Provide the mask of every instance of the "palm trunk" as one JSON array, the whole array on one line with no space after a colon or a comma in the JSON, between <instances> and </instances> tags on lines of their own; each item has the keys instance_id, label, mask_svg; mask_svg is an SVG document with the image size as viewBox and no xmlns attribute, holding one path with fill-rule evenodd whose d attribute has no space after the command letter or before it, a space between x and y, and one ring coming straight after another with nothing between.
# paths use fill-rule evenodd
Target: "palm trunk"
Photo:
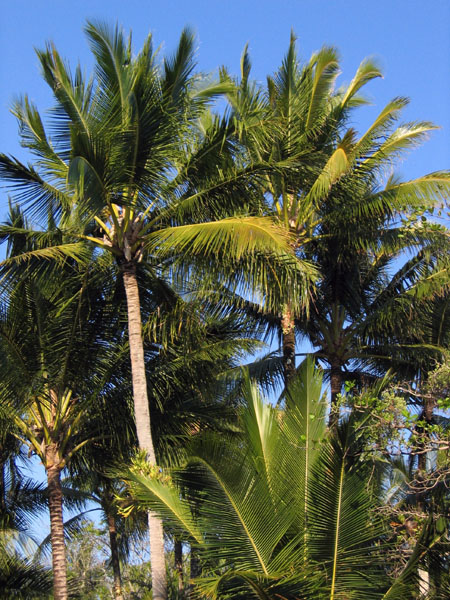
<instances>
[{"instance_id":1,"label":"palm trunk","mask_svg":"<svg viewBox=\"0 0 450 600\"><path fill-rule=\"evenodd\" d=\"M52 561L54 585L54 600L67 600L68 596L67 587L67 566L64 536L63 514L62 507L62 490L60 478L60 469L57 467L50 467L47 472L50 520L52 555Z\"/></svg>"},{"instance_id":2,"label":"palm trunk","mask_svg":"<svg viewBox=\"0 0 450 600\"><path fill-rule=\"evenodd\" d=\"M1 460L0 465L0 507L3 514L6 514L6 499L5 476L5 464L3 460Z\"/></svg>"},{"instance_id":3,"label":"palm trunk","mask_svg":"<svg viewBox=\"0 0 450 600\"><path fill-rule=\"evenodd\" d=\"M127 262L123 267L123 278L127 301L129 338L135 418L137 434L140 449L146 451L149 462L155 464L156 460L151 431L150 413L148 400L142 334L142 328L139 293L136 275L136 264ZM148 518L150 541L150 550L152 581L153 600L165 600L167 596L166 572L165 568L163 528L161 520L149 511Z\"/></svg>"},{"instance_id":4,"label":"palm trunk","mask_svg":"<svg viewBox=\"0 0 450 600\"><path fill-rule=\"evenodd\" d=\"M119 556L117 542L117 536L115 519L113 515L108 514L107 518L110 542L111 555L111 559L113 571L113 578L114 582L113 586L114 600L123 600L121 576Z\"/></svg>"},{"instance_id":5,"label":"palm trunk","mask_svg":"<svg viewBox=\"0 0 450 600\"><path fill-rule=\"evenodd\" d=\"M162 520L153 513L148 512L148 522L150 541L151 575L152 573L152 598L155 600L166 600L167 596L167 586L166 571L164 549L164 537Z\"/></svg>"},{"instance_id":6,"label":"palm trunk","mask_svg":"<svg viewBox=\"0 0 450 600\"><path fill-rule=\"evenodd\" d=\"M194 597L193 580L201 575L201 567L199 559L195 547L194 549L191 544L190 553L190 580L191 580L189 588L189 597Z\"/></svg>"},{"instance_id":7,"label":"palm trunk","mask_svg":"<svg viewBox=\"0 0 450 600\"><path fill-rule=\"evenodd\" d=\"M296 371L295 362L295 324L291 309L288 305L284 311L281 319L282 337L283 363L284 378L285 386L287 387L289 383L295 375Z\"/></svg>"},{"instance_id":8,"label":"palm trunk","mask_svg":"<svg viewBox=\"0 0 450 600\"><path fill-rule=\"evenodd\" d=\"M149 404L148 400L142 334L142 327L139 294L135 266L132 262L124 268L123 277L127 301L130 357L131 362L133 395L137 435L140 449L145 451L151 463L156 464L154 448L151 431Z\"/></svg>"},{"instance_id":9,"label":"palm trunk","mask_svg":"<svg viewBox=\"0 0 450 600\"><path fill-rule=\"evenodd\" d=\"M182 547L182 543L179 539L175 539L174 544L174 555L175 569L177 574L178 582L178 588L179 596L181 599L184 588L183 566Z\"/></svg>"},{"instance_id":10,"label":"palm trunk","mask_svg":"<svg viewBox=\"0 0 450 600\"><path fill-rule=\"evenodd\" d=\"M340 362L332 359L331 364L330 384L331 392L331 403L329 421L329 427L333 426L337 423L338 417L337 410L338 395L341 393L343 381L343 376Z\"/></svg>"},{"instance_id":11,"label":"palm trunk","mask_svg":"<svg viewBox=\"0 0 450 600\"><path fill-rule=\"evenodd\" d=\"M428 431L424 428L420 427L421 428L416 428L422 439L419 445L420 452L418 456L418 471L425 474L429 469L428 461L427 459L429 454L426 450L427 445L429 445L430 435ZM418 568L419 584L419 589L420 597L427 598L430 590L430 576L429 569L425 568ZM435 406L434 400L431 398L424 398L424 405L420 420L424 420L427 425L432 425L433 413ZM425 510L423 494L418 493L416 494L417 504L417 510L421 512Z\"/></svg>"}]
</instances>

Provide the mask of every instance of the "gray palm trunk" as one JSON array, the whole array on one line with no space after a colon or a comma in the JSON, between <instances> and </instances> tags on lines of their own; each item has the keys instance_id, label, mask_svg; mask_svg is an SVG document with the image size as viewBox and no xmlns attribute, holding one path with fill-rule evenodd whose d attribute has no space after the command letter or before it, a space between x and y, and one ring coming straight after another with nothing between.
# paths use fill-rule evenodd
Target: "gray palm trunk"
<instances>
[{"instance_id":1,"label":"gray palm trunk","mask_svg":"<svg viewBox=\"0 0 450 600\"><path fill-rule=\"evenodd\" d=\"M63 498L60 477L60 468L57 466L47 468L48 493L49 497L50 527L51 531L52 561L54 584L53 588L54 600L67 600L68 596L67 585L67 563L64 536L64 531L62 501Z\"/></svg>"},{"instance_id":2,"label":"gray palm trunk","mask_svg":"<svg viewBox=\"0 0 450 600\"><path fill-rule=\"evenodd\" d=\"M107 518L111 552L111 560L113 571L113 586L114 600L124 600L122 592L122 586L120 566L119 555L117 541L117 535L115 519L112 514L108 514Z\"/></svg>"},{"instance_id":3,"label":"gray palm trunk","mask_svg":"<svg viewBox=\"0 0 450 600\"><path fill-rule=\"evenodd\" d=\"M133 261L122 266L124 286L126 295L128 316L129 340L135 419L139 448L146 452L150 463L156 464L156 459L152 437L151 428L149 403L148 399L142 333L142 327L139 292L136 274L136 266ZM150 540L150 551L152 582L153 600L165 600L167 596L167 587L165 563L163 526L160 518L149 511L148 521Z\"/></svg>"}]
</instances>

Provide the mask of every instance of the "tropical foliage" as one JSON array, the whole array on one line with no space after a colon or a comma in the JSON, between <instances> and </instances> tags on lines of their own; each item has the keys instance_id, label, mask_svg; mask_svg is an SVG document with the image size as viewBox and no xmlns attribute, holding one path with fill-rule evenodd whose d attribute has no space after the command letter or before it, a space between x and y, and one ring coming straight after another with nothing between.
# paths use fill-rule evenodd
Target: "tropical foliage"
<instances>
[{"instance_id":1,"label":"tropical foliage","mask_svg":"<svg viewBox=\"0 0 450 600\"><path fill-rule=\"evenodd\" d=\"M252 81L249 53L243 50L240 79L222 68L218 81L195 71L193 34L185 28L173 55L161 59L149 36L137 55L120 28L90 21L85 29L94 59L94 73L89 79L79 66L73 72L52 44L36 53L55 104L46 122L26 95L13 104L22 143L34 160L29 165L1 153L0 175L10 193L10 212L0 230L8 251L0 267L0 579L5 597L30 598L66 598L246 598L303 600L445 598L450 585L449 543L449 233L439 219L450 190L450 174L445 170L403 181L392 173L397 160L424 140L436 126L428 122L398 123L406 98L393 99L361 135L355 129L364 86L382 74L374 60L363 60L349 86L336 89L340 58L335 48L324 46L305 65L298 62L294 35L281 66L264 87ZM23 466L33 454L45 468L47 483L38 484L24 476ZM51 534L43 541L30 534L36 519L49 510ZM308 341L311 355L298 366L299 340ZM95 525L85 519L96 509L101 513ZM52 568L44 561L51 547Z\"/></svg>"},{"instance_id":2,"label":"tropical foliage","mask_svg":"<svg viewBox=\"0 0 450 600\"><path fill-rule=\"evenodd\" d=\"M203 435L189 444L190 456L185 469L157 474L146 473L146 467L136 462L126 476L132 501L124 510L128 512L133 506L150 507L163 515L166 522L200 550L208 575L197 582L199 588L206 597L264 597L331 598L357 597L376 598L413 597L417 586L415 569L422 556L411 551L406 567L384 564L385 556L394 550L387 521L378 509L383 491L378 472L377 455L368 452L366 431L367 415L357 420L353 414L330 431L325 427L326 400L322 392L322 377L309 359L302 364L298 377L290 386L283 409L276 409L259 396L256 386L247 382L246 405L240 417L240 433L236 436ZM443 535L442 523L429 518L422 523L418 537L436 544Z\"/></svg>"}]
</instances>

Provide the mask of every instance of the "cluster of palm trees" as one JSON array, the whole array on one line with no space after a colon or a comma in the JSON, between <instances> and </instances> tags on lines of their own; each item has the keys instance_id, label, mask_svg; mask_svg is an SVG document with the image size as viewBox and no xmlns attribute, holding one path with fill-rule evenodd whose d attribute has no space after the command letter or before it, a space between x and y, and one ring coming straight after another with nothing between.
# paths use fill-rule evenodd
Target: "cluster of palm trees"
<instances>
[{"instance_id":1,"label":"cluster of palm trees","mask_svg":"<svg viewBox=\"0 0 450 600\"><path fill-rule=\"evenodd\" d=\"M443 361L448 343L448 232L436 213L449 197L450 173L437 172L404 182L391 173L397 159L425 138L435 126L422 121L395 126L407 99L394 98L362 135L349 126L356 108L366 103L360 89L382 73L373 61L364 60L347 88L334 89L340 62L335 48L325 47L300 66L293 35L284 62L264 88L251 81L248 51L243 53L239 80L223 69L216 83L195 72L192 32L184 30L174 55L161 61L149 38L136 56L121 29L88 22L86 32L95 60L95 74L87 80L79 66L73 73L52 44L36 54L55 101L46 124L27 96L14 103L22 144L34 156L31 165L1 153L0 174L10 192L10 213L0 232L9 249L1 267L1 463L2 543L1 576L12 597L46 597L51 581L47 572L14 551L13 534L27 529L18 516L49 506L51 529L53 598L63 600L77 592L67 577L63 507L90 497L101 505L110 536L115 600L124 599L120 571L120 539L126 544L123 514L130 530L143 531L142 513L148 515L153 599L167 599L165 536L173 540L178 566L188 545L194 585L181 583L178 596L285 598L404 598L406 594L445 593L446 579L433 576L432 559L437 562L446 549L445 475L415 494L421 516L412 535L396 544L383 512L388 483L399 470L376 445L368 407L380 391L366 391L390 371L390 381L410 386L403 395L423 413L411 430L421 442L408 454L410 469L437 470L422 464L435 433L437 397L446 389L420 394L429 372ZM21 481L20 465L26 447L41 460L48 476L46 489ZM390 507L408 518L412 500L400 483ZM277 408L261 400L254 381L267 389L285 388ZM279 348L242 369L238 366L270 341L279 341ZM317 366L309 359L298 368L300 337L309 340ZM322 394L321 364L331 388L330 404ZM221 115L212 110L217 97L229 103ZM397 549L391 566L382 563Z\"/></svg>"}]
</instances>

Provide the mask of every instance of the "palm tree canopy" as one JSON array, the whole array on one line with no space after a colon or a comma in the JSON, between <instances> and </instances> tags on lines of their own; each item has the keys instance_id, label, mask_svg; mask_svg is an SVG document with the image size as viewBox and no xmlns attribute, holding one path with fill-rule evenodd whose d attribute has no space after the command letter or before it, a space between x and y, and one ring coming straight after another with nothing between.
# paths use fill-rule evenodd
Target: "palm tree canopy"
<instances>
[{"instance_id":1,"label":"palm tree canopy","mask_svg":"<svg viewBox=\"0 0 450 600\"><path fill-rule=\"evenodd\" d=\"M87 23L86 32L96 63L94 77L87 81L79 66L73 73L52 45L38 52L44 78L52 91L56 104L51 114L49 134L37 109L26 97L17 101L13 110L20 124L22 144L35 156L34 164L28 166L6 155L0 156L0 172L29 216L42 225L54 222L66 235L65 244L46 250L45 257L80 256L81 248L76 240L84 239L113 254L121 265L136 264L149 255L157 254L161 260L173 254L214 267L229 280L233 275L267 295L270 303L277 302L269 280L281 291L303 287L281 285L297 279L302 283L314 278L314 270L306 264L299 263L293 255L289 237L268 217L249 217L249 207L257 193L257 186L265 167L258 163L240 165L237 149L229 141L230 125L225 121L207 117L208 102L231 88L227 83L205 83L205 78L194 74L194 39L190 30L183 30L175 55L160 62L153 51L151 35L138 55L132 57L130 43L118 28L112 29L101 23Z\"/></svg>"}]
</instances>

